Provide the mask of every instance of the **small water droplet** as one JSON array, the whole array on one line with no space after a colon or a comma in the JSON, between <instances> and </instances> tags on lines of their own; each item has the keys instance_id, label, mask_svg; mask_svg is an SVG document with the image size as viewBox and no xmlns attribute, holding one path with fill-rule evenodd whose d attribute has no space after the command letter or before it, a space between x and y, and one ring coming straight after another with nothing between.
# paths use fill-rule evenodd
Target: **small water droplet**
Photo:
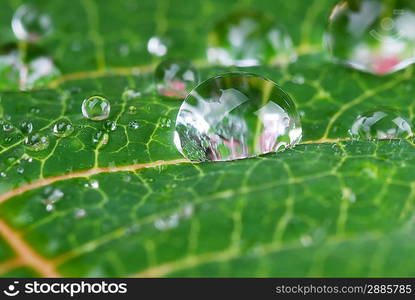
<instances>
[{"instance_id":1,"label":"small water droplet","mask_svg":"<svg viewBox=\"0 0 415 300\"><path fill-rule=\"evenodd\" d=\"M84 186L88 188L94 189L98 189L99 187L99 181L97 180L91 180L87 182L87 184L86 182Z\"/></svg>"},{"instance_id":2,"label":"small water droplet","mask_svg":"<svg viewBox=\"0 0 415 300\"><path fill-rule=\"evenodd\" d=\"M412 1L395 1L391 3L386 1L372 0L352 1L348 0L340 3L335 6L330 16L328 30L325 36L325 43L334 58L339 61L357 69L379 75L384 75L404 68L415 61L415 34L413 29L415 22L415 8Z\"/></svg>"},{"instance_id":3,"label":"small water droplet","mask_svg":"<svg viewBox=\"0 0 415 300\"><path fill-rule=\"evenodd\" d=\"M111 106L109 101L103 97L99 96L92 96L92 97L85 99L82 104L82 113L85 118L96 121L107 119L110 113Z\"/></svg>"},{"instance_id":4,"label":"small water droplet","mask_svg":"<svg viewBox=\"0 0 415 300\"><path fill-rule=\"evenodd\" d=\"M86 215L86 210L84 209L76 209L74 213L75 218L80 219L85 217Z\"/></svg>"},{"instance_id":5,"label":"small water droplet","mask_svg":"<svg viewBox=\"0 0 415 300\"><path fill-rule=\"evenodd\" d=\"M52 131L54 135L60 138L62 138L66 137L70 135L74 132L74 127L70 121L66 119L61 119L63 120L59 120L53 127Z\"/></svg>"},{"instance_id":6,"label":"small water droplet","mask_svg":"<svg viewBox=\"0 0 415 300\"><path fill-rule=\"evenodd\" d=\"M313 240L311 236L309 235L302 235L300 238L300 243L305 247L310 247L313 242Z\"/></svg>"},{"instance_id":7,"label":"small water droplet","mask_svg":"<svg viewBox=\"0 0 415 300\"><path fill-rule=\"evenodd\" d=\"M273 63L286 64L296 60L296 56L291 38L283 27L276 24L273 19L261 13L252 11L244 11L231 14L227 16L215 26L209 36L208 60L213 63L218 63L224 65L234 65L244 67L257 65L265 63Z\"/></svg>"},{"instance_id":8,"label":"small water droplet","mask_svg":"<svg viewBox=\"0 0 415 300\"><path fill-rule=\"evenodd\" d=\"M3 178L7 176L5 172L0 172L0 177L4 177Z\"/></svg>"},{"instance_id":9,"label":"small water droplet","mask_svg":"<svg viewBox=\"0 0 415 300\"><path fill-rule=\"evenodd\" d=\"M13 124L9 123L10 122L3 121L2 128L4 132L10 132L14 130L15 128Z\"/></svg>"},{"instance_id":10,"label":"small water droplet","mask_svg":"<svg viewBox=\"0 0 415 300\"><path fill-rule=\"evenodd\" d=\"M355 139L367 139L371 140L376 139L404 139L412 136L412 126L410 122L394 109L382 107L377 109L366 112L358 116L352 125L349 134Z\"/></svg>"},{"instance_id":11,"label":"small water droplet","mask_svg":"<svg viewBox=\"0 0 415 300\"><path fill-rule=\"evenodd\" d=\"M100 130L101 131L97 131L92 137L92 141L94 144L105 145L107 144L109 140L109 136L108 133Z\"/></svg>"},{"instance_id":12,"label":"small water droplet","mask_svg":"<svg viewBox=\"0 0 415 300\"><path fill-rule=\"evenodd\" d=\"M33 130L33 124L29 121L25 120L21 122L20 121L19 128L20 126L20 131L24 134L26 135L31 133Z\"/></svg>"},{"instance_id":13,"label":"small water droplet","mask_svg":"<svg viewBox=\"0 0 415 300\"><path fill-rule=\"evenodd\" d=\"M22 174L23 174L25 170L24 167L20 166L16 169L17 173Z\"/></svg>"},{"instance_id":14,"label":"small water droplet","mask_svg":"<svg viewBox=\"0 0 415 300\"><path fill-rule=\"evenodd\" d=\"M128 107L128 114L132 114L132 115L137 113L137 107L132 105Z\"/></svg>"},{"instance_id":15,"label":"small water droplet","mask_svg":"<svg viewBox=\"0 0 415 300\"><path fill-rule=\"evenodd\" d=\"M170 97L179 98L185 98L192 88L198 84L199 80L199 76L197 70L186 60L171 59L163 61L159 64L155 71L155 83L159 94Z\"/></svg>"},{"instance_id":16,"label":"small water droplet","mask_svg":"<svg viewBox=\"0 0 415 300\"><path fill-rule=\"evenodd\" d=\"M220 75L209 79L193 90L184 101L180 108L176 121L175 144L179 151L187 158L197 161L222 161L252 157L262 154L281 150L287 147L292 147L300 141L302 133L300 119L293 101L280 87L270 80L253 74L237 72Z\"/></svg>"},{"instance_id":17,"label":"small water droplet","mask_svg":"<svg viewBox=\"0 0 415 300\"><path fill-rule=\"evenodd\" d=\"M356 202L356 196L355 194L350 188L346 187L342 189L342 195L343 199L345 199L352 203Z\"/></svg>"},{"instance_id":18,"label":"small water droplet","mask_svg":"<svg viewBox=\"0 0 415 300\"><path fill-rule=\"evenodd\" d=\"M132 121L130 122L129 122L128 126L132 129L136 130L137 129L140 127L139 123L136 121Z\"/></svg>"},{"instance_id":19,"label":"small water droplet","mask_svg":"<svg viewBox=\"0 0 415 300\"><path fill-rule=\"evenodd\" d=\"M64 196L64 194L60 189L56 189L51 187L47 187L44 191L44 195L43 204L45 204L47 212L48 211L49 212L53 211L55 207L55 203L59 200Z\"/></svg>"},{"instance_id":20,"label":"small water droplet","mask_svg":"<svg viewBox=\"0 0 415 300\"><path fill-rule=\"evenodd\" d=\"M160 122L160 127L165 128L170 128L171 126L172 120L167 117L161 117Z\"/></svg>"},{"instance_id":21,"label":"small water droplet","mask_svg":"<svg viewBox=\"0 0 415 300\"><path fill-rule=\"evenodd\" d=\"M112 132L116 130L117 129L117 125L115 121L111 120L106 120L103 127L104 127L104 129L108 132Z\"/></svg>"},{"instance_id":22,"label":"small water droplet","mask_svg":"<svg viewBox=\"0 0 415 300\"><path fill-rule=\"evenodd\" d=\"M40 133L35 133L30 135L26 137L24 141L25 145L29 150L34 151L41 151L47 149L49 145L49 139L48 135L38 132Z\"/></svg>"},{"instance_id":23,"label":"small water droplet","mask_svg":"<svg viewBox=\"0 0 415 300\"><path fill-rule=\"evenodd\" d=\"M305 78L301 75L295 75L292 79L293 82L300 85L304 84L305 80Z\"/></svg>"},{"instance_id":24,"label":"small water droplet","mask_svg":"<svg viewBox=\"0 0 415 300\"><path fill-rule=\"evenodd\" d=\"M161 57L167 54L168 48L166 39L159 37L155 36L150 38L147 44L147 50L148 50L150 54Z\"/></svg>"},{"instance_id":25,"label":"small water droplet","mask_svg":"<svg viewBox=\"0 0 415 300\"><path fill-rule=\"evenodd\" d=\"M36 42L40 39L51 33L52 29L52 22L50 16L38 10L34 5L26 4L18 8L13 16L12 21L12 28L14 33L18 39L23 40L30 42Z\"/></svg>"},{"instance_id":26,"label":"small water droplet","mask_svg":"<svg viewBox=\"0 0 415 300\"><path fill-rule=\"evenodd\" d=\"M121 97L123 101L129 101L133 99L137 98L141 96L141 93L132 89L126 89L123 93Z\"/></svg>"}]
</instances>

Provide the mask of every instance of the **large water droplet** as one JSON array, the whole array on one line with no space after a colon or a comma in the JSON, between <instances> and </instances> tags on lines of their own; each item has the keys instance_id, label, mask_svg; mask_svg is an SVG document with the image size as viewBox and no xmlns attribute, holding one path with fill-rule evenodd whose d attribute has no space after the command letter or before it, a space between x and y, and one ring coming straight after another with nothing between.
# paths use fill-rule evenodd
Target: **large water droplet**
<instances>
[{"instance_id":1,"label":"large water droplet","mask_svg":"<svg viewBox=\"0 0 415 300\"><path fill-rule=\"evenodd\" d=\"M330 16L328 30L326 37L326 44L334 58L357 69L380 75L387 74L402 69L415 61L415 33L413 29L415 25L415 2L404 0L390 2L378 0L364 0L360 1L350 0L342 2L335 6Z\"/></svg>"},{"instance_id":2,"label":"large water droplet","mask_svg":"<svg viewBox=\"0 0 415 300\"><path fill-rule=\"evenodd\" d=\"M221 161L246 158L270 152L279 151L295 145L300 141L302 132L300 120L294 103L288 94L272 81L252 74L235 72L224 74L207 80L195 88L184 101L179 111L176 122L175 144L181 153L189 159L199 161Z\"/></svg>"},{"instance_id":3,"label":"large water droplet","mask_svg":"<svg viewBox=\"0 0 415 300\"><path fill-rule=\"evenodd\" d=\"M251 11L244 11L229 15L215 26L213 30L209 35L208 60L213 63L219 63L223 65L251 66L263 63L273 63L286 64L296 59L296 55L293 47L292 41L290 37L283 27L276 25L274 21L263 14Z\"/></svg>"},{"instance_id":4,"label":"large water droplet","mask_svg":"<svg viewBox=\"0 0 415 300\"><path fill-rule=\"evenodd\" d=\"M70 121L66 119L61 119L63 120L59 120L53 127L52 131L54 135L60 138L66 137L70 135L74 132L74 127Z\"/></svg>"},{"instance_id":5,"label":"large water droplet","mask_svg":"<svg viewBox=\"0 0 415 300\"><path fill-rule=\"evenodd\" d=\"M92 97L85 99L82 104L82 113L84 117L89 119L97 121L107 119L110 113L111 106L109 101L103 97L99 96L92 96Z\"/></svg>"},{"instance_id":6,"label":"large water droplet","mask_svg":"<svg viewBox=\"0 0 415 300\"><path fill-rule=\"evenodd\" d=\"M49 138L46 134L42 133L38 132L40 133L35 133L30 135L26 137L24 141L25 145L29 150L34 151L41 151L47 149L49 145Z\"/></svg>"},{"instance_id":7,"label":"large water droplet","mask_svg":"<svg viewBox=\"0 0 415 300\"><path fill-rule=\"evenodd\" d=\"M354 138L357 139L403 139L412 136L412 128L411 123L398 112L395 110L388 108L380 108L375 110L369 111L362 114L357 117L348 133Z\"/></svg>"},{"instance_id":8,"label":"large water droplet","mask_svg":"<svg viewBox=\"0 0 415 300\"><path fill-rule=\"evenodd\" d=\"M38 10L38 8L32 5L21 5L16 11L12 19L12 28L14 33L18 39L27 41L32 42L36 42L41 38L49 34L52 30L52 22L50 16Z\"/></svg>"},{"instance_id":9,"label":"large water droplet","mask_svg":"<svg viewBox=\"0 0 415 300\"><path fill-rule=\"evenodd\" d=\"M166 60L160 63L156 69L155 74L155 81L158 92L162 95L170 97L179 98L185 98L190 91L199 81L199 76L197 70L193 67L191 63L185 60L173 59L169 59L171 60Z\"/></svg>"}]
</instances>

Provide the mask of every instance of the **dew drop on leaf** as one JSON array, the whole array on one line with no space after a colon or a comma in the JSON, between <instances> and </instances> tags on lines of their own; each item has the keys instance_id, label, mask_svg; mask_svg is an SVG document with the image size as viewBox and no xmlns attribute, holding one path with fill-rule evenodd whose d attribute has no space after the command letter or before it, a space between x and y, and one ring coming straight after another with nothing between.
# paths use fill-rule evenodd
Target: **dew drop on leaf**
<instances>
[{"instance_id":1,"label":"dew drop on leaf","mask_svg":"<svg viewBox=\"0 0 415 300\"><path fill-rule=\"evenodd\" d=\"M105 132L100 130L101 131L97 131L92 137L92 141L94 144L105 145L107 144L109 140L109 136L108 133Z\"/></svg>"},{"instance_id":2,"label":"dew drop on leaf","mask_svg":"<svg viewBox=\"0 0 415 300\"><path fill-rule=\"evenodd\" d=\"M410 122L397 111L390 108L385 108L383 107L363 113L356 118L349 131L352 138L357 139L371 140L374 139L404 139L412 136L412 126Z\"/></svg>"},{"instance_id":3,"label":"dew drop on leaf","mask_svg":"<svg viewBox=\"0 0 415 300\"><path fill-rule=\"evenodd\" d=\"M234 72L221 75L211 78L202 83L193 90L184 101L180 108L176 121L175 136L174 140L177 148L187 158L197 161L222 161L252 157L266 153L279 151L297 144L301 140L302 130L300 120L295 105L290 96L271 80L249 73Z\"/></svg>"},{"instance_id":4,"label":"dew drop on leaf","mask_svg":"<svg viewBox=\"0 0 415 300\"><path fill-rule=\"evenodd\" d=\"M130 122L129 122L128 126L132 129L136 130L137 129L140 127L139 123L136 121L132 121Z\"/></svg>"},{"instance_id":5,"label":"dew drop on leaf","mask_svg":"<svg viewBox=\"0 0 415 300\"><path fill-rule=\"evenodd\" d=\"M85 217L86 215L86 210L84 209L76 209L74 213L75 218L80 219Z\"/></svg>"},{"instance_id":6,"label":"dew drop on leaf","mask_svg":"<svg viewBox=\"0 0 415 300\"><path fill-rule=\"evenodd\" d=\"M72 123L68 120L67 119L63 119L61 120L60 120L54 124L52 131L54 135L60 138L66 137L70 135L74 132L74 127Z\"/></svg>"},{"instance_id":7,"label":"dew drop on leaf","mask_svg":"<svg viewBox=\"0 0 415 300\"><path fill-rule=\"evenodd\" d=\"M14 130L15 130L15 129L14 125L6 121L2 121L1 124L2 122L2 130L5 132L10 132Z\"/></svg>"},{"instance_id":8,"label":"dew drop on leaf","mask_svg":"<svg viewBox=\"0 0 415 300\"><path fill-rule=\"evenodd\" d=\"M132 114L132 115L137 113L137 107L132 105L128 107L128 114Z\"/></svg>"},{"instance_id":9,"label":"dew drop on leaf","mask_svg":"<svg viewBox=\"0 0 415 300\"><path fill-rule=\"evenodd\" d=\"M241 11L229 15L217 24L213 29L209 35L209 43L207 55L208 59L211 63L217 63L228 66L233 65L244 67L268 63L287 64L297 59L291 38L283 27L276 24L273 19L261 13L252 11Z\"/></svg>"},{"instance_id":10,"label":"dew drop on leaf","mask_svg":"<svg viewBox=\"0 0 415 300\"><path fill-rule=\"evenodd\" d=\"M30 42L36 42L40 39L51 33L52 29L53 31L52 21L49 15L45 13L40 11L36 6L28 4L30 5L23 5L18 8L13 16L12 21L12 28L15 35L18 39Z\"/></svg>"},{"instance_id":11,"label":"dew drop on leaf","mask_svg":"<svg viewBox=\"0 0 415 300\"><path fill-rule=\"evenodd\" d=\"M107 119L110 113L110 109L111 109L110 103L106 98L99 96L92 96L92 97L85 99L82 104L82 113L85 118L96 121Z\"/></svg>"},{"instance_id":12,"label":"dew drop on leaf","mask_svg":"<svg viewBox=\"0 0 415 300\"><path fill-rule=\"evenodd\" d=\"M26 137L24 141L26 148L32 151L41 151L47 149L50 143L48 135L44 134L45 133L37 132L39 133L34 133Z\"/></svg>"},{"instance_id":13,"label":"dew drop on leaf","mask_svg":"<svg viewBox=\"0 0 415 300\"><path fill-rule=\"evenodd\" d=\"M21 132L26 135L31 133L33 130L33 125L30 121L24 120L20 122L19 127Z\"/></svg>"},{"instance_id":14,"label":"dew drop on leaf","mask_svg":"<svg viewBox=\"0 0 415 300\"><path fill-rule=\"evenodd\" d=\"M117 129L117 125L115 121L111 120L106 120L103 127L104 127L104 129L108 132L112 132L116 130Z\"/></svg>"},{"instance_id":15,"label":"dew drop on leaf","mask_svg":"<svg viewBox=\"0 0 415 300\"><path fill-rule=\"evenodd\" d=\"M415 25L415 1L401 0L392 2L377 0L364 0L360 1L348 0L340 3L334 7L330 16L328 28L325 38L325 43L335 60L360 70L378 75L384 75L404 68L415 61L415 33L413 29Z\"/></svg>"},{"instance_id":16,"label":"dew drop on leaf","mask_svg":"<svg viewBox=\"0 0 415 300\"><path fill-rule=\"evenodd\" d=\"M171 126L172 120L167 117L161 117L160 122L160 127L165 128L170 128Z\"/></svg>"},{"instance_id":17,"label":"dew drop on leaf","mask_svg":"<svg viewBox=\"0 0 415 300\"><path fill-rule=\"evenodd\" d=\"M164 61L159 64L155 71L155 82L157 90L160 95L176 98L185 98L192 88L196 86L199 81L199 76L197 70L193 67L191 63L185 60L174 59L170 59Z\"/></svg>"}]
</instances>

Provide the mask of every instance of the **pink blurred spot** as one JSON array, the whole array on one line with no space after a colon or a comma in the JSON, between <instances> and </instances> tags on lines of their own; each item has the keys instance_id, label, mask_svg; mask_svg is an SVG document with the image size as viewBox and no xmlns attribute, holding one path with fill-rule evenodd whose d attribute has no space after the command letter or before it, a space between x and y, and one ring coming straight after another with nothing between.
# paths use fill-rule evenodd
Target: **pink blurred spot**
<instances>
[{"instance_id":1,"label":"pink blurred spot","mask_svg":"<svg viewBox=\"0 0 415 300\"><path fill-rule=\"evenodd\" d=\"M185 98L187 95L186 88L186 84L184 81L178 80L173 80L168 83L168 87L167 87L161 91L162 94L169 97L181 98Z\"/></svg>"},{"instance_id":2,"label":"pink blurred spot","mask_svg":"<svg viewBox=\"0 0 415 300\"><path fill-rule=\"evenodd\" d=\"M388 73L393 70L393 68L401 61L396 57L380 57L376 59L375 58L374 67L374 72L378 74L383 74L381 75Z\"/></svg>"}]
</instances>

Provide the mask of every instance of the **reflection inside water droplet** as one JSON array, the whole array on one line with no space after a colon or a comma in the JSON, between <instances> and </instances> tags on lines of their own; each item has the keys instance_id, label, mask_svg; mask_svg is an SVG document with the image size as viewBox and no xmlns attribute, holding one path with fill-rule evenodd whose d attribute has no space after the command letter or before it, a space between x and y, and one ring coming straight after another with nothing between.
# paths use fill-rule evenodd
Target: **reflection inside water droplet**
<instances>
[{"instance_id":1,"label":"reflection inside water droplet","mask_svg":"<svg viewBox=\"0 0 415 300\"><path fill-rule=\"evenodd\" d=\"M208 60L213 63L218 63L223 65L252 66L265 63L273 63L286 64L295 60L296 56L293 46L291 38L283 27L276 25L274 21L266 15L258 12L250 11L244 11L230 14L215 26L209 36Z\"/></svg>"},{"instance_id":2,"label":"reflection inside water droplet","mask_svg":"<svg viewBox=\"0 0 415 300\"><path fill-rule=\"evenodd\" d=\"M344 1L335 6L330 16L328 30L326 36L326 43L332 55L340 61L360 70L380 75L387 74L402 69L415 61L415 32L413 29L415 25L415 1L400 0L390 3L386 1L376 0L368 0L356 1L350 0Z\"/></svg>"},{"instance_id":3,"label":"reflection inside water droplet","mask_svg":"<svg viewBox=\"0 0 415 300\"><path fill-rule=\"evenodd\" d=\"M412 136L412 127L411 123L398 112L392 109L383 107L378 109L366 112L358 116L352 125L349 133L353 138L358 139L404 139Z\"/></svg>"},{"instance_id":4,"label":"reflection inside water droplet","mask_svg":"<svg viewBox=\"0 0 415 300\"><path fill-rule=\"evenodd\" d=\"M187 158L197 161L220 161L247 158L270 152L279 151L295 145L300 141L302 132L300 121L295 105L289 96L278 86L272 81L252 74L235 72L224 74L207 80L194 89L184 101L179 111L176 122L175 143L179 151Z\"/></svg>"}]
</instances>

